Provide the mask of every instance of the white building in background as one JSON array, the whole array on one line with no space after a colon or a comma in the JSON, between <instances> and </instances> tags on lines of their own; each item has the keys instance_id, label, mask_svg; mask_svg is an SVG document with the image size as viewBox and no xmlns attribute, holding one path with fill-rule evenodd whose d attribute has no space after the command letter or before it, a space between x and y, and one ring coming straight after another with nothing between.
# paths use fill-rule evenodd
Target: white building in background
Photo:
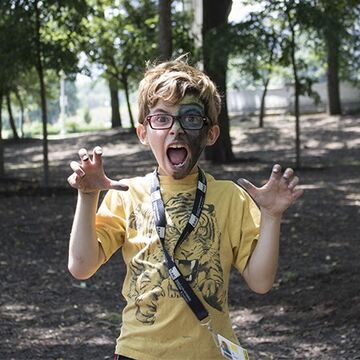
<instances>
[{"instance_id":1,"label":"white building in background","mask_svg":"<svg viewBox=\"0 0 360 360\"><path fill-rule=\"evenodd\" d=\"M228 90L227 95L227 102L230 115L245 115L258 113L260 109L262 89L257 89L253 90ZM269 89L265 99L266 113L270 114L283 113L292 113L294 110L294 89L292 85L275 89ZM319 94L320 98L320 104L315 104L313 99L307 96L300 96L300 112L304 113L325 112L327 107L327 92L326 83L313 84L313 90ZM344 113L360 111L360 89L354 87L348 83L341 83L340 90L342 109Z\"/></svg>"}]
</instances>

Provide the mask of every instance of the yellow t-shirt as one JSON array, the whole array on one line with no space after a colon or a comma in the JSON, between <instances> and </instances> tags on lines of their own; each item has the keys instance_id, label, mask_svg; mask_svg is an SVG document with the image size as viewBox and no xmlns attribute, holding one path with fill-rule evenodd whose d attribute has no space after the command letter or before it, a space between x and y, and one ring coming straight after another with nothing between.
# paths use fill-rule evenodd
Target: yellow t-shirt
<instances>
[{"instance_id":1,"label":"yellow t-shirt","mask_svg":"<svg viewBox=\"0 0 360 360\"><path fill-rule=\"evenodd\" d=\"M115 352L131 358L145 360L172 359L223 359L213 340L212 336L206 327L202 326L178 291L175 285L169 276L162 248L155 227L150 196L151 173L143 177L138 177L126 181L130 189L126 192L110 190L106 195L98 211L96 222L97 234L107 260L120 247L127 267L127 272L122 291L127 303L123 311L123 321ZM180 180L176 180L160 175L160 184L167 220L165 246L207 309L211 317L214 331L237 343L229 318L228 303L228 291L230 271L232 264L242 273L255 246L259 233L260 211L247 193L231 181L216 180L207 173L207 189L205 203L197 226L186 240L174 251L176 243L191 214L197 183L197 173Z\"/></svg>"}]
</instances>

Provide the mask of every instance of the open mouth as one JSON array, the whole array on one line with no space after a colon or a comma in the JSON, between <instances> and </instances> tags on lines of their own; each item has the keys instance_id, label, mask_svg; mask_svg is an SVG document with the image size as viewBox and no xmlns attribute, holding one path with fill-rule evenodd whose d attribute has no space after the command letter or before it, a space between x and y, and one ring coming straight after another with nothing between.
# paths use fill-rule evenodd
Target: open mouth
<instances>
[{"instance_id":1,"label":"open mouth","mask_svg":"<svg viewBox=\"0 0 360 360\"><path fill-rule=\"evenodd\" d=\"M187 260L183 259L185 260L175 260L176 264L178 265L181 272L185 279L190 282L194 280L195 279L198 272L199 266L199 261L197 260Z\"/></svg>"},{"instance_id":2,"label":"open mouth","mask_svg":"<svg viewBox=\"0 0 360 360\"><path fill-rule=\"evenodd\" d=\"M183 165L187 157L188 153L187 149L184 146L180 145L170 145L168 149L167 150L167 155L169 160L171 164L177 167L179 167Z\"/></svg>"}]
</instances>

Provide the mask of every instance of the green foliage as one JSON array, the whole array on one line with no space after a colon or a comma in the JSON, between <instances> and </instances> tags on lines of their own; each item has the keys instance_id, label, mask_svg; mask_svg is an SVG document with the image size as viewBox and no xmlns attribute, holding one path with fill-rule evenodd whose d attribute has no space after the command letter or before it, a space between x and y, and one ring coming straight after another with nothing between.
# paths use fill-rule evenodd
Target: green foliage
<instances>
[{"instance_id":1,"label":"green foliage","mask_svg":"<svg viewBox=\"0 0 360 360\"><path fill-rule=\"evenodd\" d=\"M199 61L200 57L200 49L196 48L195 43L195 39L190 36L191 30L191 25L194 20L193 14L189 12L185 11L174 11L172 15L172 24L173 46L173 59L183 54L188 53L190 54L189 58L189 62L194 64Z\"/></svg>"},{"instance_id":2,"label":"green foliage","mask_svg":"<svg viewBox=\"0 0 360 360\"><path fill-rule=\"evenodd\" d=\"M57 119L59 111L59 105L57 101L59 82L58 74L60 70L70 73L76 73L78 69L79 40L83 32L82 21L88 10L85 0L65 0L60 2L53 0L44 2L37 0L26 0L21 2L10 0L0 2L0 65L0 86L3 93L14 92L20 96L16 99L24 100L22 104L30 111L42 106L43 120L49 115L50 123ZM45 85L47 100L47 113L44 104L40 99L40 88L39 84L40 70L47 81ZM36 133L40 128L29 132ZM50 128L50 132L56 131Z\"/></svg>"},{"instance_id":3,"label":"green foliage","mask_svg":"<svg viewBox=\"0 0 360 360\"><path fill-rule=\"evenodd\" d=\"M89 17L86 23L88 36L84 38L83 48L90 62L97 64L100 69L104 72L104 76L108 79L113 78L117 79L121 85L131 84L140 78L144 68L146 60L156 55L156 8L153 2L143 0L134 5L131 1L124 0L119 1L115 4L111 1L105 1L95 0L89 2L93 10L93 16Z\"/></svg>"},{"instance_id":4,"label":"green foliage","mask_svg":"<svg viewBox=\"0 0 360 360\"><path fill-rule=\"evenodd\" d=\"M342 79L354 82L359 81L360 77L360 3L356 0L346 0L334 1L322 0L318 1L312 0L279 0L273 1L267 0L261 1L261 7L258 1L250 0L243 0L244 5L253 5L254 9L245 20L238 24L230 24L229 41L232 56L237 60L231 62L237 66L242 78L248 78L248 83L260 85L265 77L279 71L279 66L285 69L291 66L291 54L292 50L290 20L297 37L295 51L298 62L301 83L301 93L311 93L310 84L323 79L326 73L327 61L325 35L330 32L332 41L341 40L339 50L340 74ZM271 61L271 48L273 52Z\"/></svg>"}]
</instances>

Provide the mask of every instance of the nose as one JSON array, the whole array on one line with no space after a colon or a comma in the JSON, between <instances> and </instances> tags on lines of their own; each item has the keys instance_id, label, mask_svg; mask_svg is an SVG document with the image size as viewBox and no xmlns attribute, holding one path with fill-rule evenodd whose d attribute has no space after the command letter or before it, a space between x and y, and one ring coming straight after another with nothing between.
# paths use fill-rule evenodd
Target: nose
<instances>
[{"instance_id":1,"label":"nose","mask_svg":"<svg viewBox=\"0 0 360 360\"><path fill-rule=\"evenodd\" d=\"M181 125L179 120L177 119L176 118L171 128L170 129L170 133L172 134L181 133L185 133L185 132Z\"/></svg>"}]
</instances>

